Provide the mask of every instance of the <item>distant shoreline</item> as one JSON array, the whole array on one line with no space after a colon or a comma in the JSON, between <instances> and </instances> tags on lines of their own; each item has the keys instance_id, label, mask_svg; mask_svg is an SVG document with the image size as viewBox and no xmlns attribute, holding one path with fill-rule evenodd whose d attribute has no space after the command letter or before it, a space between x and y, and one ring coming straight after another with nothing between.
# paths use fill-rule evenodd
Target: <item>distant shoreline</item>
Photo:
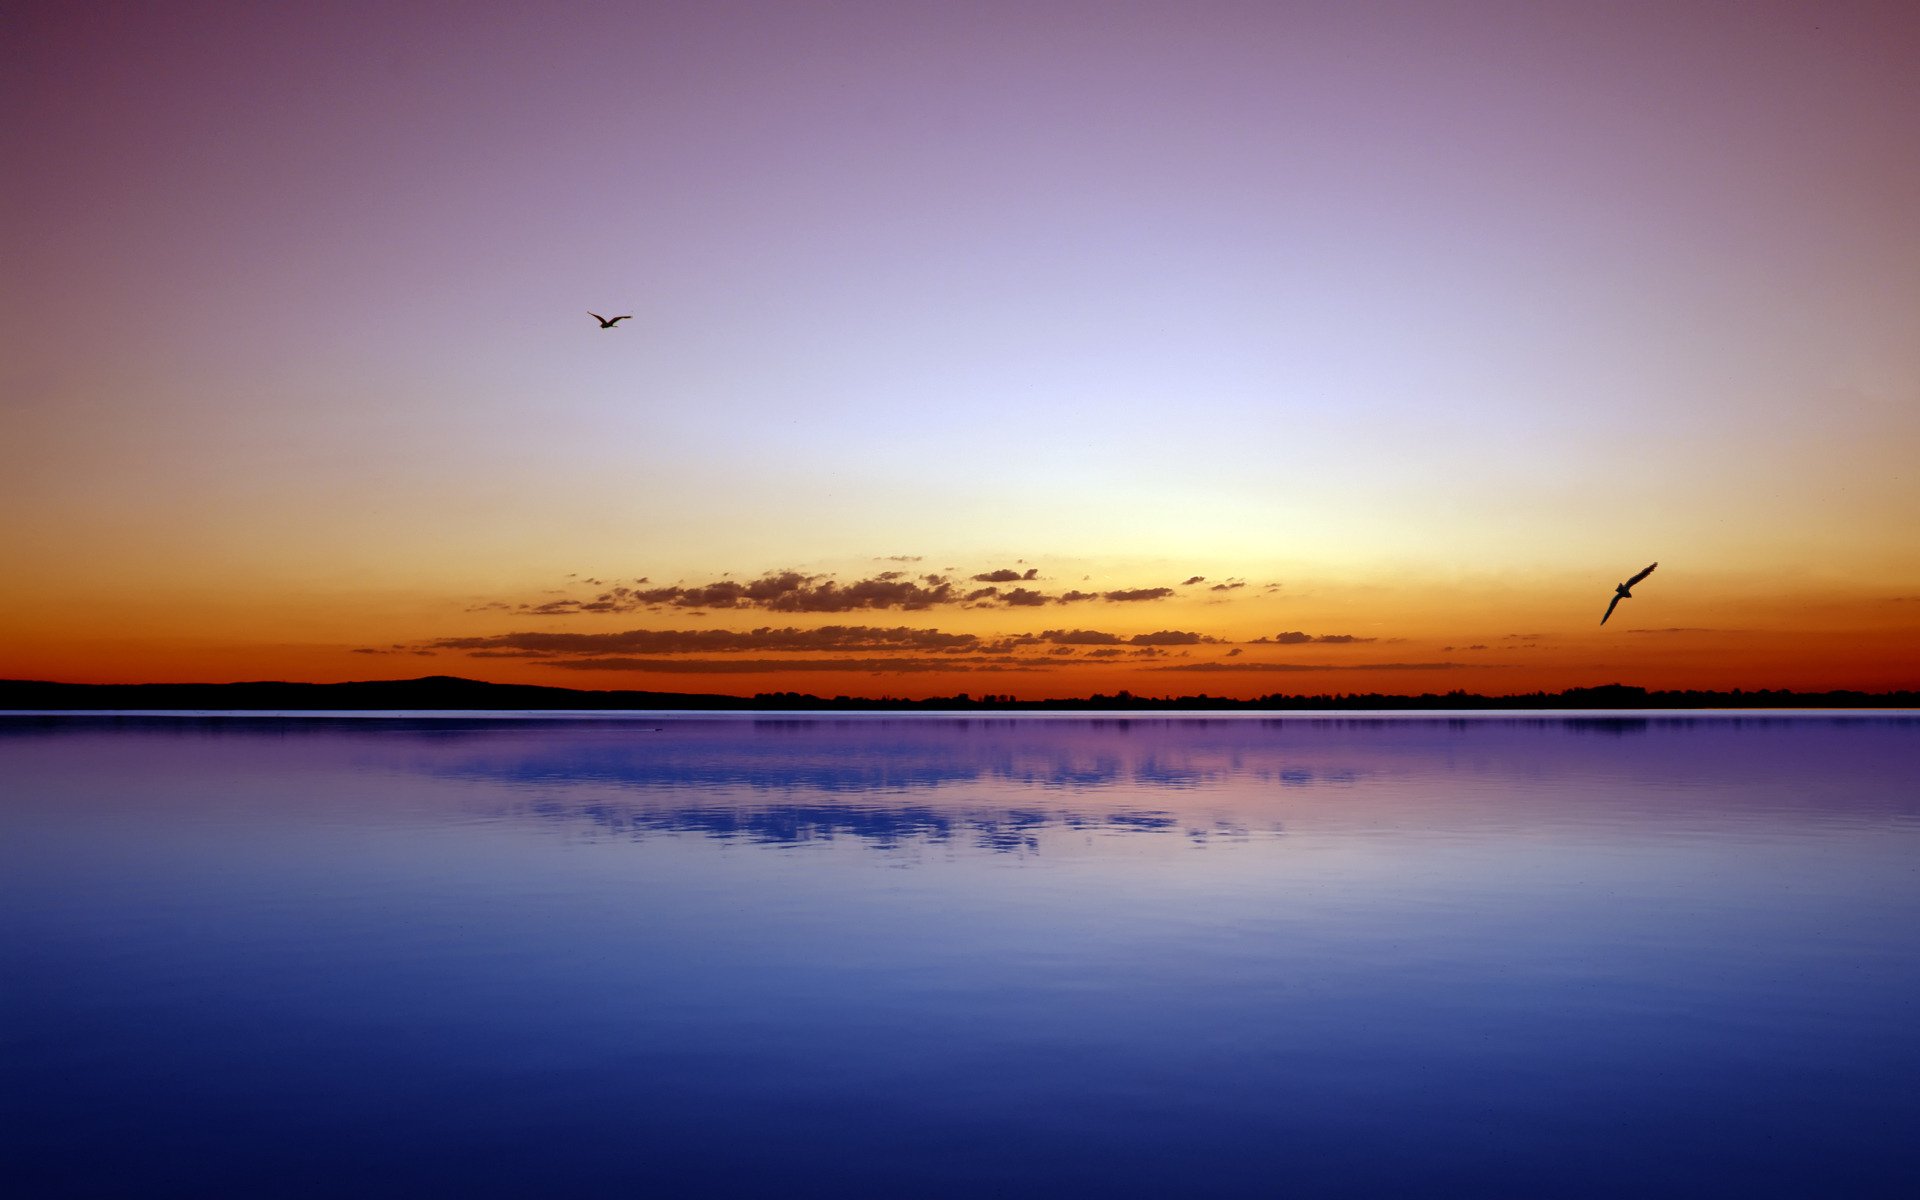
<instances>
[{"instance_id":1,"label":"distant shoreline","mask_svg":"<svg viewBox=\"0 0 1920 1200\"><path fill-rule=\"evenodd\" d=\"M1128 693L1034 700L960 694L916 700L814 695L793 692L761 693L750 697L645 691L598 691L442 677L321 684L272 681L217 684L81 684L0 679L0 712L261 711L591 711L1064 712L1348 712L1762 709L1920 709L1920 690L1797 692L1782 690L1654 690L1619 684L1517 695L1487 696L1467 693L1294 695L1274 694L1246 700L1200 695L1148 697Z\"/></svg>"}]
</instances>

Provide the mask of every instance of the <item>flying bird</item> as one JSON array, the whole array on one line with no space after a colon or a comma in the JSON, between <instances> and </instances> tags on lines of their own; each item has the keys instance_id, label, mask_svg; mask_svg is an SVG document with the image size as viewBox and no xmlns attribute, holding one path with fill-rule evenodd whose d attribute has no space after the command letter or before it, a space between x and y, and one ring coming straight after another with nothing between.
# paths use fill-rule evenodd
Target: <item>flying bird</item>
<instances>
[{"instance_id":1,"label":"flying bird","mask_svg":"<svg viewBox=\"0 0 1920 1200\"><path fill-rule=\"evenodd\" d=\"M604 317L590 311L588 314L600 322L600 328L605 329L615 328L618 322L631 318L631 314L617 316L610 318Z\"/></svg>"},{"instance_id":2,"label":"flying bird","mask_svg":"<svg viewBox=\"0 0 1920 1200\"><path fill-rule=\"evenodd\" d=\"M1638 584L1654 571L1658 564L1656 561L1623 583L1617 585L1615 594L1610 601L1600 623L1604 625L1621 599L1631 598L1631 588Z\"/></svg>"}]
</instances>

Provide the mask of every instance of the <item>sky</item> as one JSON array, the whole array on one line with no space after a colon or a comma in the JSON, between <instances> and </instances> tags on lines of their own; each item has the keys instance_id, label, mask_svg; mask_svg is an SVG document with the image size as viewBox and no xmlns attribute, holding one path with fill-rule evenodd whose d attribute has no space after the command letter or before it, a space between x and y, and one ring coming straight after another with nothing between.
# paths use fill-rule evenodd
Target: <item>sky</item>
<instances>
[{"instance_id":1,"label":"sky","mask_svg":"<svg viewBox=\"0 0 1920 1200\"><path fill-rule=\"evenodd\" d=\"M431 674L595 688L909 696L1527 691L1620 682L1650 687L1920 687L1920 7L1907 3L1107 3L55 4L26 0L4 16L0 198L0 677L97 682L403 678ZM1661 566L1600 626L1613 587L1656 560Z\"/></svg>"}]
</instances>

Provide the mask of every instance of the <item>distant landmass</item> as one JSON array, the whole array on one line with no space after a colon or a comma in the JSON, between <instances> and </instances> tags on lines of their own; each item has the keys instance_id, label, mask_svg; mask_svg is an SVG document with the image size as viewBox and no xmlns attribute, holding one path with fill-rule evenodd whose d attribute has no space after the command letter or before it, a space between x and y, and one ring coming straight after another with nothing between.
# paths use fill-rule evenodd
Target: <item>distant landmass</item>
<instances>
[{"instance_id":1,"label":"distant landmass","mask_svg":"<svg viewBox=\"0 0 1920 1200\"><path fill-rule=\"evenodd\" d=\"M584 690L434 676L414 679L323 684L271 681L216 684L76 684L46 681L0 680L0 710L159 710L216 711L327 710L346 711L517 710L803 710L880 711L941 710L1316 711L1542 709L1859 708L1920 708L1920 690L1871 693L1856 691L1800 692L1782 690L1660 691L1622 684L1490 697L1459 691L1413 695L1346 693L1327 695L1270 695L1244 700L1205 695L1147 697L1126 692L1080 698L1020 700L1008 695L962 693L925 699L825 697L789 691L748 696L621 690Z\"/></svg>"}]
</instances>

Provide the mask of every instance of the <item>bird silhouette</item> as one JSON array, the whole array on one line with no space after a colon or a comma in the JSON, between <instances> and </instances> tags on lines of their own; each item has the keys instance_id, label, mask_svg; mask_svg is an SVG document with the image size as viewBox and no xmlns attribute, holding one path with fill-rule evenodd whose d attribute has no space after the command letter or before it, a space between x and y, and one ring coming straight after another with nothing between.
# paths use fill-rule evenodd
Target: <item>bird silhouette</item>
<instances>
[{"instance_id":1,"label":"bird silhouette","mask_svg":"<svg viewBox=\"0 0 1920 1200\"><path fill-rule=\"evenodd\" d=\"M1604 625L1621 599L1631 598L1631 588L1638 584L1654 571L1658 563L1651 564L1625 582L1617 585L1615 594L1610 601L1600 623Z\"/></svg>"},{"instance_id":2,"label":"bird silhouette","mask_svg":"<svg viewBox=\"0 0 1920 1200\"><path fill-rule=\"evenodd\" d=\"M631 318L632 314L617 316L610 318L603 317L590 311L588 314L600 322L600 328L605 329L615 328L618 322Z\"/></svg>"}]
</instances>

